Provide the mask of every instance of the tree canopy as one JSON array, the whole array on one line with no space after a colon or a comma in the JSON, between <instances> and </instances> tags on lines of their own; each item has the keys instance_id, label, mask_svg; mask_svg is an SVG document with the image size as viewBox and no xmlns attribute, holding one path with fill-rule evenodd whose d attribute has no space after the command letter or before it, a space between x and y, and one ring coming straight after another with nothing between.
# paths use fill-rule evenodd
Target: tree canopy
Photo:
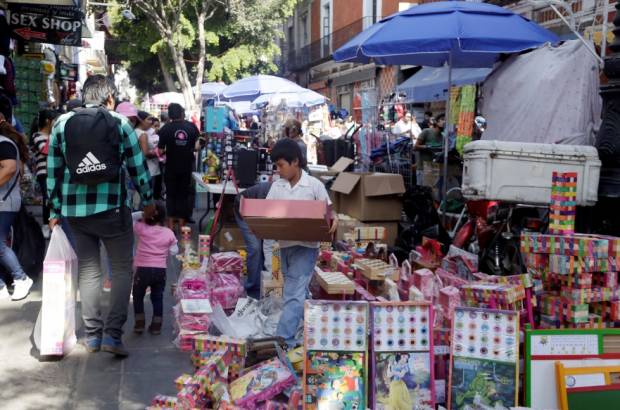
<instances>
[{"instance_id":1,"label":"tree canopy","mask_svg":"<svg viewBox=\"0 0 620 410\"><path fill-rule=\"evenodd\" d=\"M134 84L143 92L182 91L187 104L194 107L197 100L192 88L206 81L220 81L231 82L248 75L277 72L275 60L280 54L278 40L282 35L282 25L293 13L297 0L165 0L155 2L148 0L128 0L136 19L130 21L124 18L118 8L110 13L113 37L108 51L114 59L123 61L126 66Z\"/></svg>"}]
</instances>

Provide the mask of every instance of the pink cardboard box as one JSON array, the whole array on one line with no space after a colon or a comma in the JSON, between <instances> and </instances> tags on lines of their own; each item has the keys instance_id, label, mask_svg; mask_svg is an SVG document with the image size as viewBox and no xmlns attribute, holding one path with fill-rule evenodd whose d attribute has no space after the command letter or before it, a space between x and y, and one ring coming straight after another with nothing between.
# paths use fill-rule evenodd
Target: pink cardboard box
<instances>
[{"instance_id":1,"label":"pink cardboard box","mask_svg":"<svg viewBox=\"0 0 620 410\"><path fill-rule=\"evenodd\" d=\"M435 279L434 274L431 270L427 269L421 269L413 272L412 279L413 284L419 289L427 300L432 300L434 293L434 281Z\"/></svg>"},{"instance_id":2,"label":"pink cardboard box","mask_svg":"<svg viewBox=\"0 0 620 410\"><path fill-rule=\"evenodd\" d=\"M301 200L268 200L241 198L240 213L254 234L261 239L267 239L301 241L320 241L331 242L330 223L331 210L325 201Z\"/></svg>"}]
</instances>

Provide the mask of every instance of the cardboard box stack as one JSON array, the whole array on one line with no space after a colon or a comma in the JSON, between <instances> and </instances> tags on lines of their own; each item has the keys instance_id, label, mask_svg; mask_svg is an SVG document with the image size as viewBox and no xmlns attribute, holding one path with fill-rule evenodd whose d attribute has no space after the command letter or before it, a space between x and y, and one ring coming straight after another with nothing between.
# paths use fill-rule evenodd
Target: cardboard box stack
<instances>
[{"instance_id":1,"label":"cardboard box stack","mask_svg":"<svg viewBox=\"0 0 620 410\"><path fill-rule=\"evenodd\" d=\"M360 227L365 226L384 228L385 232L384 242L393 247L398 231L398 223L401 219L402 207L402 201L399 195L405 193L405 187L403 177L397 174L365 173L357 173L341 172L335 180L331 189L337 199L339 212L361 222Z\"/></svg>"}]
</instances>

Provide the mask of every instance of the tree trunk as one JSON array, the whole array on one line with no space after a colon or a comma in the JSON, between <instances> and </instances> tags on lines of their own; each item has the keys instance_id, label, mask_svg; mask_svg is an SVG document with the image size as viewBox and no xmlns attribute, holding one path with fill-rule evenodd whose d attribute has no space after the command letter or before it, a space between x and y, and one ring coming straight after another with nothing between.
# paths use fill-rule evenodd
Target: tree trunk
<instances>
[{"instance_id":1,"label":"tree trunk","mask_svg":"<svg viewBox=\"0 0 620 410\"><path fill-rule=\"evenodd\" d=\"M197 11L198 38L199 48L199 57L197 66L196 79L196 87L195 100L197 105L200 106L201 98L201 87L203 80L206 54L205 23L207 14L204 6L202 6L199 11Z\"/></svg>"},{"instance_id":2,"label":"tree trunk","mask_svg":"<svg viewBox=\"0 0 620 410\"><path fill-rule=\"evenodd\" d=\"M168 91L172 92L177 91L174 81L168 69L166 62L164 58L163 53L159 52L161 53L157 53L158 58L160 66L164 79L166 86L167 91Z\"/></svg>"},{"instance_id":3,"label":"tree trunk","mask_svg":"<svg viewBox=\"0 0 620 410\"><path fill-rule=\"evenodd\" d=\"M171 53L177 76L186 105L185 110L190 111L195 110L197 107L187 69L182 51L177 49L172 41L168 39L167 44Z\"/></svg>"}]
</instances>

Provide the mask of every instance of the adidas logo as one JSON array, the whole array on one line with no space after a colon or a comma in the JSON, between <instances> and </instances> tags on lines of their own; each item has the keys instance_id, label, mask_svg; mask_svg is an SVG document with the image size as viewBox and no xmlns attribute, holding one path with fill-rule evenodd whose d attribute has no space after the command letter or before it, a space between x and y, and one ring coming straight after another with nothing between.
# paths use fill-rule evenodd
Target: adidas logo
<instances>
[{"instance_id":1,"label":"adidas logo","mask_svg":"<svg viewBox=\"0 0 620 410\"><path fill-rule=\"evenodd\" d=\"M102 163L89 151L79 164L77 170L76 169L77 174L81 174L104 170L106 169L106 165Z\"/></svg>"}]
</instances>

